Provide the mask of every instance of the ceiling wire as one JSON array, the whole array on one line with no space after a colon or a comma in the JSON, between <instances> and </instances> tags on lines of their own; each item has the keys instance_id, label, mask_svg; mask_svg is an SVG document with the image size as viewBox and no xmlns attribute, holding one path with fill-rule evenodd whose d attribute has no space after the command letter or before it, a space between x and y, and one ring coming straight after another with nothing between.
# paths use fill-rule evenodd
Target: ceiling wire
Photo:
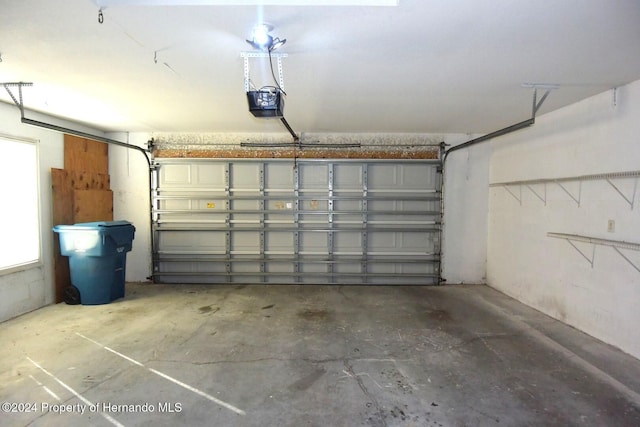
<instances>
[{"instance_id":1,"label":"ceiling wire","mask_svg":"<svg viewBox=\"0 0 640 427\"><path fill-rule=\"evenodd\" d=\"M172 72L177 76L180 77L182 76L166 62L163 62L164 65Z\"/></svg>"},{"instance_id":2,"label":"ceiling wire","mask_svg":"<svg viewBox=\"0 0 640 427\"><path fill-rule=\"evenodd\" d=\"M167 67L170 71L179 77L181 77L181 75L173 68L166 62L162 62L163 65ZM154 51L154 56L153 60L155 64L158 64L158 60L157 53L158 55L158 50Z\"/></svg>"},{"instance_id":3,"label":"ceiling wire","mask_svg":"<svg viewBox=\"0 0 640 427\"><path fill-rule=\"evenodd\" d=\"M272 48L270 47L268 48L268 52L270 67L271 73L275 83L280 92L281 92L286 96L287 94L282 88L279 83L278 79L276 78L273 65L271 51L272 53Z\"/></svg>"},{"instance_id":4,"label":"ceiling wire","mask_svg":"<svg viewBox=\"0 0 640 427\"><path fill-rule=\"evenodd\" d=\"M146 46L134 37L125 29L123 25L120 24L112 19L111 22L118 28L130 39L134 42L141 48L146 50L147 48ZM104 21L103 7L101 7L98 12L98 23L103 25ZM166 62L162 63L174 74L179 77L182 77L179 73ZM158 50L154 51L154 63L157 64L158 60L157 56Z\"/></svg>"}]
</instances>

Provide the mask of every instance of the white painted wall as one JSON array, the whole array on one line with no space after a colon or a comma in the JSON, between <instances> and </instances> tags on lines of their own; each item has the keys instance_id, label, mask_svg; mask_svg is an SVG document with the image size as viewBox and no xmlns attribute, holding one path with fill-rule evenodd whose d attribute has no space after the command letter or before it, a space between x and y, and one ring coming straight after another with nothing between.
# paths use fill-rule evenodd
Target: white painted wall
<instances>
[{"instance_id":1,"label":"white painted wall","mask_svg":"<svg viewBox=\"0 0 640 427\"><path fill-rule=\"evenodd\" d=\"M15 106L0 102L0 134L21 139L37 140L39 163L40 203L41 246L41 263L37 266L10 273L0 273L0 321L8 319L52 303L55 299L53 277L53 242L51 200L51 179L50 168L64 168L64 153L63 134L23 124L20 121L20 112ZM32 112L27 112L27 117L100 135L98 131L92 130L77 124L73 124L50 117L46 117ZM13 208L11 200L2 200L2 208Z\"/></svg>"},{"instance_id":2,"label":"white painted wall","mask_svg":"<svg viewBox=\"0 0 640 427\"><path fill-rule=\"evenodd\" d=\"M150 209L149 174L149 167L144 155L136 150L114 145L109 145L109 168L111 188L114 194L114 220L126 220L131 222L136 229L133 244L132 251L127 254L126 280L132 282L140 282L147 281L151 273ZM151 135L144 133L113 133L106 136L112 139L145 148Z\"/></svg>"},{"instance_id":3,"label":"white painted wall","mask_svg":"<svg viewBox=\"0 0 640 427\"><path fill-rule=\"evenodd\" d=\"M640 319L640 274L610 247L596 246L594 268L566 241L548 237L546 232L558 232L640 243L640 188L635 189L636 206L632 208L606 181L588 181L582 183L580 207L556 184L547 184L547 206L524 186L521 204L502 187L491 187L489 193L487 280L489 285L523 302L635 356L640 358L640 341L637 330ZM500 182L640 170L640 80L617 90L617 105L613 106L613 91L608 91L576 104L539 117L534 127L494 140L490 166L490 183ZM634 193L634 179L624 179L615 182L630 199ZM640 267L640 252L628 250L624 253ZM607 232L608 219L615 220L615 232ZM566 186L576 196L580 187L575 183ZM591 256L591 244L579 244L582 250ZM544 194L544 185L531 187L539 194ZM516 187L512 190L518 194L520 189Z\"/></svg>"},{"instance_id":4,"label":"white painted wall","mask_svg":"<svg viewBox=\"0 0 640 427\"><path fill-rule=\"evenodd\" d=\"M484 284L486 280L488 187L491 146L488 142L451 152L448 156L445 164L444 189L444 210L442 275L447 284ZM464 136L457 135L449 137L447 142L454 145L473 139L473 135Z\"/></svg>"}]
</instances>

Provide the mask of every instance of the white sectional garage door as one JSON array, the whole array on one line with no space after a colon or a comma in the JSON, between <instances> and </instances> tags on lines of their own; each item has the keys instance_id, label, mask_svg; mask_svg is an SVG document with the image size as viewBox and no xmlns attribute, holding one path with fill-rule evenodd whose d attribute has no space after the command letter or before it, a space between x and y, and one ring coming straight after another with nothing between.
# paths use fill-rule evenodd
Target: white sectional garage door
<instances>
[{"instance_id":1,"label":"white sectional garage door","mask_svg":"<svg viewBox=\"0 0 640 427\"><path fill-rule=\"evenodd\" d=\"M153 275L156 283L289 283L330 284L435 284L439 283L440 257L441 179L440 162L435 160L377 160L177 159L159 158L157 162L157 183L152 195L154 244Z\"/></svg>"}]
</instances>

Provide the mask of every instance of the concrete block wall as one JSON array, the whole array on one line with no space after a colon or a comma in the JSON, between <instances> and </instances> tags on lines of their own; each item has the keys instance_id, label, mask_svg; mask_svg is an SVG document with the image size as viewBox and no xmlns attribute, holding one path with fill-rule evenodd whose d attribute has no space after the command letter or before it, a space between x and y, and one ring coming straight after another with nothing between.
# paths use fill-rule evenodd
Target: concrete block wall
<instances>
[{"instance_id":1,"label":"concrete block wall","mask_svg":"<svg viewBox=\"0 0 640 427\"><path fill-rule=\"evenodd\" d=\"M605 239L640 243L640 181L637 187L634 179L618 179L614 183L629 199L635 198L634 208L604 180L565 183L565 190L555 184L546 184L546 205L533 191L544 198L545 185L509 188L519 197L522 190L521 203L503 187L490 187L488 202L487 284L549 315L638 357L640 353L637 325L640 321L640 273L611 247L596 246L593 266L565 240L548 237L547 232L575 234ZM490 183L577 176L594 174L640 170L640 80L614 91L610 90L575 104L539 117L534 126L492 141L492 150L489 173ZM640 267L640 251L624 250L625 256ZM587 243L575 243L590 258L594 247ZM566 190L580 200L579 204L568 195ZM609 221L615 222L614 230L610 230Z\"/></svg>"}]
</instances>

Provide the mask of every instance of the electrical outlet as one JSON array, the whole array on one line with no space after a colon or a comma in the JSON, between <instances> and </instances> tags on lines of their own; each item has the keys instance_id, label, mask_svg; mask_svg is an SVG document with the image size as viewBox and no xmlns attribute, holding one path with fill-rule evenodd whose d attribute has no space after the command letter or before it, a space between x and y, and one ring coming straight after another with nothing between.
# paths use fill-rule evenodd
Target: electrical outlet
<instances>
[{"instance_id":1,"label":"electrical outlet","mask_svg":"<svg viewBox=\"0 0 640 427\"><path fill-rule=\"evenodd\" d=\"M615 232L615 220L611 219L609 219L607 225L607 231L611 233Z\"/></svg>"}]
</instances>

